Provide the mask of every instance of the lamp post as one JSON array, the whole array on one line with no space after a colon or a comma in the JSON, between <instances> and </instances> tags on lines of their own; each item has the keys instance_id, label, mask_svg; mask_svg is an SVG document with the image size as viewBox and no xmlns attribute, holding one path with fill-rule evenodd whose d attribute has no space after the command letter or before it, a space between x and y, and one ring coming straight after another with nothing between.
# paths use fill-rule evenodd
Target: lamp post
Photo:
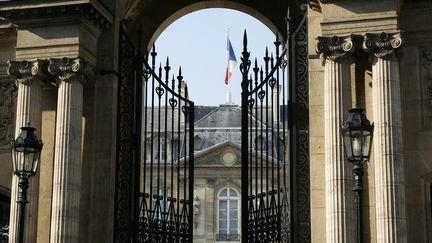
<instances>
[{"instance_id":1,"label":"lamp post","mask_svg":"<svg viewBox=\"0 0 432 243\"><path fill-rule=\"evenodd\" d=\"M347 120L343 124L342 129L345 152L348 161L353 162L353 167L354 183L353 190L355 193L355 197L357 217L357 242L362 243L362 197L361 193L363 189L362 179L363 173L363 167L365 162L369 161L371 149L374 127L363 113L364 108L355 107L349 110L350 114Z\"/></svg>"},{"instance_id":2,"label":"lamp post","mask_svg":"<svg viewBox=\"0 0 432 243\"><path fill-rule=\"evenodd\" d=\"M11 142L12 148L12 158L13 168L14 174L18 176L19 180L18 184L19 190L17 202L19 205L19 217L18 240L19 243L23 243L24 233L25 207L27 202L27 190L29 187L29 178L34 175L35 175L40 157L40 153L42 149L43 145L42 141L37 138L34 133L36 129L32 127L31 128L29 123L27 126L21 127L21 132L17 138Z\"/></svg>"}]
</instances>

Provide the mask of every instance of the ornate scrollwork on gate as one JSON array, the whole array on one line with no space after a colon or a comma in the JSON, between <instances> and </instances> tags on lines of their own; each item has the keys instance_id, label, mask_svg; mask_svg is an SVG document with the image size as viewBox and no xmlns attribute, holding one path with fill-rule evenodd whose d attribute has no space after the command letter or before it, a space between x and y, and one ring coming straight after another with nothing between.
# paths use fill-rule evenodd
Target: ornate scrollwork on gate
<instances>
[{"instance_id":1,"label":"ornate scrollwork on gate","mask_svg":"<svg viewBox=\"0 0 432 243\"><path fill-rule=\"evenodd\" d=\"M296 209L292 211L297 223L297 231L295 232L295 242L311 242L310 207L310 168L309 145L309 96L308 61L307 16L307 7L304 3L301 8L304 14L302 20L294 32L292 38L294 42L292 46L294 58L293 65L293 69L295 97L293 101L295 104L295 108L293 111L293 117L295 117L295 124L296 128L295 133L295 165L294 169L296 190L292 192L296 194L293 201L295 205L290 206Z\"/></svg>"},{"instance_id":2,"label":"ornate scrollwork on gate","mask_svg":"<svg viewBox=\"0 0 432 243\"><path fill-rule=\"evenodd\" d=\"M243 135L247 136L248 146L242 145L242 150L247 150L247 155L242 162L242 170L247 173L248 183L246 188L242 187L242 198L247 198L248 214L241 217L247 217L247 229L242 228L246 235L243 239L249 242L286 242L289 237L289 227L283 223L289 223L289 210L287 201L288 195L288 179L289 167L285 141L287 141L288 135L287 107L288 101L288 81L286 77L286 48L281 50L281 43L278 36L275 42L275 57L266 49L263 66L259 67L257 58L255 59L251 77L247 76L250 63L247 48L247 37L245 33L244 42L244 49L241 68L244 78L242 82L247 84L243 90L243 97L248 108L241 111L247 113L248 121L242 121Z\"/></svg>"},{"instance_id":3,"label":"ornate scrollwork on gate","mask_svg":"<svg viewBox=\"0 0 432 243\"><path fill-rule=\"evenodd\" d=\"M247 37L245 32L244 47L240 69L243 75L242 86L242 107L248 107L241 111L245 113L242 117L242 181L246 178L247 182L242 183L242 207L247 207L247 212L242 215L242 219L246 224L242 224L243 242L310 242L309 173L309 122L308 111L307 22L306 5L302 5L304 17L297 28L291 33L288 28L288 36L287 45L282 45L277 36L273 55L266 49L263 65L259 66L256 58L254 62L251 76L249 70L251 65L250 54L247 49Z\"/></svg>"},{"instance_id":4,"label":"ornate scrollwork on gate","mask_svg":"<svg viewBox=\"0 0 432 243\"><path fill-rule=\"evenodd\" d=\"M118 139L118 147L116 193L116 209L115 242L124 242L157 243L168 242L192 242L193 213L193 157L194 103L187 99L187 89L180 69L176 77L170 73L171 68L167 59L165 65L155 63L157 54L154 45L150 53L142 53L129 42L122 25L119 68L120 72L119 78Z\"/></svg>"},{"instance_id":5,"label":"ornate scrollwork on gate","mask_svg":"<svg viewBox=\"0 0 432 243\"><path fill-rule=\"evenodd\" d=\"M4 224L0 224L0 243L8 243L9 241L9 222L5 222Z\"/></svg>"}]
</instances>

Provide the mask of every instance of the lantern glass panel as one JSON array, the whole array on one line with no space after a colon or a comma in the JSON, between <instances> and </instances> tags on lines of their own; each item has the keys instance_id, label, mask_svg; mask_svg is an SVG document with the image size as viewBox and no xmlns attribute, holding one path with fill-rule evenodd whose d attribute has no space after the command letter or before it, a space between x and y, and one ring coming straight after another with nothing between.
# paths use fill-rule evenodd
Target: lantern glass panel
<instances>
[{"instance_id":1,"label":"lantern glass panel","mask_svg":"<svg viewBox=\"0 0 432 243\"><path fill-rule=\"evenodd\" d=\"M369 132L368 133L367 131L368 135L364 136L363 147L363 157L365 158L369 158L370 154L371 142L371 138L372 138Z\"/></svg>"},{"instance_id":2,"label":"lantern glass panel","mask_svg":"<svg viewBox=\"0 0 432 243\"><path fill-rule=\"evenodd\" d=\"M26 172L32 172L33 167L34 155L36 154L32 153L25 153L24 160L24 167L23 171Z\"/></svg>"},{"instance_id":3,"label":"lantern glass panel","mask_svg":"<svg viewBox=\"0 0 432 243\"><path fill-rule=\"evenodd\" d=\"M344 137L343 139L345 150L346 155L348 159L351 159L353 155L352 149L351 138L350 134L351 133L347 132L345 134L344 132Z\"/></svg>"}]
</instances>

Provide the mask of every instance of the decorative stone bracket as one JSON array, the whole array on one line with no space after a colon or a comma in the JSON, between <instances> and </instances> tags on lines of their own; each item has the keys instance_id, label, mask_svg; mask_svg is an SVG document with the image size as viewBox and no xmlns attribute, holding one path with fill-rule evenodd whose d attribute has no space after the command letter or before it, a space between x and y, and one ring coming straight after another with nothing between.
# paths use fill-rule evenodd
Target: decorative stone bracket
<instances>
[{"instance_id":1,"label":"decorative stone bracket","mask_svg":"<svg viewBox=\"0 0 432 243\"><path fill-rule=\"evenodd\" d=\"M94 70L88 66L88 65L83 59L78 57L76 58L68 58L53 58L49 59L48 73L55 76L57 82L62 81L69 82L76 79L78 81L84 84L87 80L94 77Z\"/></svg>"},{"instance_id":2,"label":"decorative stone bracket","mask_svg":"<svg viewBox=\"0 0 432 243\"><path fill-rule=\"evenodd\" d=\"M349 36L344 36L322 37L318 37L317 40L316 50L320 55L324 66L326 58L332 61L341 61L345 60L350 59L355 50L354 35L347 35Z\"/></svg>"},{"instance_id":3,"label":"decorative stone bracket","mask_svg":"<svg viewBox=\"0 0 432 243\"><path fill-rule=\"evenodd\" d=\"M326 59L334 61L343 61L352 57L355 51L362 49L367 52L378 58L384 59L388 59L392 57L397 56L399 51L403 45L402 35L400 31L396 32L390 33L383 32L379 33L367 33L361 36L359 35L353 35L325 37L318 37L317 39L316 52L320 54L322 60L324 65Z\"/></svg>"},{"instance_id":4,"label":"decorative stone bracket","mask_svg":"<svg viewBox=\"0 0 432 243\"><path fill-rule=\"evenodd\" d=\"M35 80L40 81L44 80L46 76L46 67L47 61L38 59L34 61L8 61L9 66L6 74L15 78L16 85L20 83L27 85L31 85Z\"/></svg>"},{"instance_id":5,"label":"decorative stone bracket","mask_svg":"<svg viewBox=\"0 0 432 243\"><path fill-rule=\"evenodd\" d=\"M197 227L199 221L200 209L201 203L198 197L199 196L195 196L193 200L193 219L195 227Z\"/></svg>"},{"instance_id":6,"label":"decorative stone bracket","mask_svg":"<svg viewBox=\"0 0 432 243\"><path fill-rule=\"evenodd\" d=\"M381 32L383 33L366 33L364 36L363 49L368 52L372 54L378 58L387 59L391 57L395 54L397 50L399 50L403 43L401 32L389 33Z\"/></svg>"}]
</instances>

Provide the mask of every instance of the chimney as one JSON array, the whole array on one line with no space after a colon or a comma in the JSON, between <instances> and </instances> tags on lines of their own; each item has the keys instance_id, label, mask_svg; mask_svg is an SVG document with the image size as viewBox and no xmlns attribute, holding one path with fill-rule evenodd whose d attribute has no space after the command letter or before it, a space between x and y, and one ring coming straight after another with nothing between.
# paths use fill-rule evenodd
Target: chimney
<instances>
[{"instance_id":1,"label":"chimney","mask_svg":"<svg viewBox=\"0 0 432 243\"><path fill-rule=\"evenodd\" d=\"M273 118L274 122L276 123L280 121L281 114L280 113L278 118L278 112L280 109L280 101L282 98L280 93L281 91L281 85L277 86L275 85L273 88L272 102Z\"/></svg>"}]
</instances>

